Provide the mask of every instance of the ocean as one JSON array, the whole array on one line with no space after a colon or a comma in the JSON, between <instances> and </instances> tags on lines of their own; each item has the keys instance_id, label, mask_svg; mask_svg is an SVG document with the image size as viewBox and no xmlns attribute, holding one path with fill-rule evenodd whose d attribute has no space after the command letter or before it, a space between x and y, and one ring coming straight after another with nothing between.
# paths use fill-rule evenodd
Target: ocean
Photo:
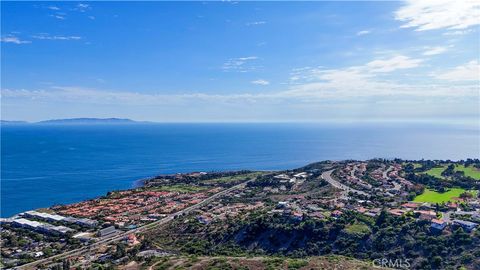
<instances>
[{"instance_id":1,"label":"ocean","mask_svg":"<svg viewBox=\"0 0 480 270\"><path fill-rule=\"evenodd\" d=\"M144 124L118 125L3 125L1 131L1 217L7 217L31 209L75 202L104 195L107 191L132 188L139 179L161 174L197 171L214 171L247 169L256 170L279 170L296 168L315 161L330 160L382 158L427 159L452 159L479 158L479 126L408 124L371 124Z\"/></svg>"}]
</instances>

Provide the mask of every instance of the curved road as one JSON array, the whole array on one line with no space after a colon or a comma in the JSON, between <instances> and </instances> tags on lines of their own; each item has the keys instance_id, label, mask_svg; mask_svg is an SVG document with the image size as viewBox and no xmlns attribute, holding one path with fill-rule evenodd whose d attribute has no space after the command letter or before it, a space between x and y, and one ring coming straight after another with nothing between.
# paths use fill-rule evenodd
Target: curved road
<instances>
[{"instance_id":1,"label":"curved road","mask_svg":"<svg viewBox=\"0 0 480 270\"><path fill-rule=\"evenodd\" d=\"M322 173L321 177L333 186L339 189L343 190L347 192L351 192L367 196L369 196L366 192L360 191L347 186L341 183L334 179L333 178L331 175L334 170L333 168L332 170L326 171Z\"/></svg>"}]
</instances>

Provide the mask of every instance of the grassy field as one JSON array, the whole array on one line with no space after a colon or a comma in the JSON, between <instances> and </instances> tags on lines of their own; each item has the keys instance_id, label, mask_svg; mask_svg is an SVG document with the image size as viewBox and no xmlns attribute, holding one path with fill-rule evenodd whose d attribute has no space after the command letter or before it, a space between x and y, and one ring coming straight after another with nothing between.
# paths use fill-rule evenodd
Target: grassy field
<instances>
[{"instance_id":1,"label":"grassy field","mask_svg":"<svg viewBox=\"0 0 480 270\"><path fill-rule=\"evenodd\" d=\"M462 165L457 165L456 167L456 171L463 171L465 174L465 176L468 176L478 180L480 180L480 170L477 169L471 166L467 167L466 167Z\"/></svg>"},{"instance_id":2,"label":"grassy field","mask_svg":"<svg viewBox=\"0 0 480 270\"><path fill-rule=\"evenodd\" d=\"M263 172L255 172L251 173L243 174L240 175L230 176L213 179L207 180L203 182L209 184L218 183L226 183L234 181L244 180L247 178L253 179L254 178L263 174L265 173Z\"/></svg>"},{"instance_id":3,"label":"grassy field","mask_svg":"<svg viewBox=\"0 0 480 270\"><path fill-rule=\"evenodd\" d=\"M453 197L460 197L458 196L467 190L460 188L453 188L443 193L439 193L435 191L429 189L425 189L424 193L415 197L414 202L421 202L438 203L451 201Z\"/></svg>"},{"instance_id":4,"label":"grassy field","mask_svg":"<svg viewBox=\"0 0 480 270\"><path fill-rule=\"evenodd\" d=\"M480 170L477 169L471 166L467 167L466 167L462 165L456 165L455 167L455 171L463 171L465 175L471 177L475 179L480 180ZM425 173L438 178L446 178L440 174L446 169L448 165L445 165L441 167L435 167L431 169L424 172Z\"/></svg>"},{"instance_id":5,"label":"grassy field","mask_svg":"<svg viewBox=\"0 0 480 270\"><path fill-rule=\"evenodd\" d=\"M422 167L422 164L418 163L404 163L401 165L406 166L408 164L410 164L414 166L414 169Z\"/></svg>"},{"instance_id":6,"label":"grassy field","mask_svg":"<svg viewBox=\"0 0 480 270\"><path fill-rule=\"evenodd\" d=\"M444 167L435 167L430 169L426 171L425 172L425 173L438 178L443 178L445 177L440 174L446 169L447 166L442 166Z\"/></svg>"},{"instance_id":7,"label":"grassy field","mask_svg":"<svg viewBox=\"0 0 480 270\"><path fill-rule=\"evenodd\" d=\"M366 225L362 223L357 223L350 225L345 228L345 232L349 233L350 234L363 235L367 234L371 232L370 228Z\"/></svg>"},{"instance_id":8,"label":"grassy field","mask_svg":"<svg viewBox=\"0 0 480 270\"><path fill-rule=\"evenodd\" d=\"M186 185L182 185L178 184L180 185L174 185L166 186L156 187L150 190L173 192L186 193L190 193L197 192L207 189L203 187L202 187Z\"/></svg>"}]
</instances>

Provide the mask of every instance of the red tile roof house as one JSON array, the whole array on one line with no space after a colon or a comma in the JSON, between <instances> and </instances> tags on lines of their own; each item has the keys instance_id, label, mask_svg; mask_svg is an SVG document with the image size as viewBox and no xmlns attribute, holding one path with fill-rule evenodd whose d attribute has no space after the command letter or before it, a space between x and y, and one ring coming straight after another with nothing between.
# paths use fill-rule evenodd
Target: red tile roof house
<instances>
[{"instance_id":1,"label":"red tile roof house","mask_svg":"<svg viewBox=\"0 0 480 270\"><path fill-rule=\"evenodd\" d=\"M414 213L418 213L420 214L419 219L426 220L431 220L436 218L436 212L432 211L431 211L417 210L419 211L414 211Z\"/></svg>"},{"instance_id":2,"label":"red tile roof house","mask_svg":"<svg viewBox=\"0 0 480 270\"><path fill-rule=\"evenodd\" d=\"M402 204L402 207L412 209L417 209L419 206L419 204L411 202L406 203Z\"/></svg>"},{"instance_id":3,"label":"red tile roof house","mask_svg":"<svg viewBox=\"0 0 480 270\"><path fill-rule=\"evenodd\" d=\"M293 212L292 215L295 220L301 221L303 218L303 213L299 212Z\"/></svg>"},{"instance_id":4,"label":"red tile roof house","mask_svg":"<svg viewBox=\"0 0 480 270\"><path fill-rule=\"evenodd\" d=\"M432 219L431 222L431 228L433 228L441 231L442 230L447 226L447 222L445 220L441 219Z\"/></svg>"},{"instance_id":5,"label":"red tile roof house","mask_svg":"<svg viewBox=\"0 0 480 270\"><path fill-rule=\"evenodd\" d=\"M389 210L389 213L396 216L402 216L405 212L404 210L398 209L393 209Z\"/></svg>"},{"instance_id":6,"label":"red tile roof house","mask_svg":"<svg viewBox=\"0 0 480 270\"><path fill-rule=\"evenodd\" d=\"M342 215L344 213L342 211L338 210L334 210L331 214L331 216L336 217L338 217Z\"/></svg>"},{"instance_id":7,"label":"red tile roof house","mask_svg":"<svg viewBox=\"0 0 480 270\"><path fill-rule=\"evenodd\" d=\"M456 210L458 208L458 204L454 202L449 202L447 205L449 209Z\"/></svg>"}]
</instances>

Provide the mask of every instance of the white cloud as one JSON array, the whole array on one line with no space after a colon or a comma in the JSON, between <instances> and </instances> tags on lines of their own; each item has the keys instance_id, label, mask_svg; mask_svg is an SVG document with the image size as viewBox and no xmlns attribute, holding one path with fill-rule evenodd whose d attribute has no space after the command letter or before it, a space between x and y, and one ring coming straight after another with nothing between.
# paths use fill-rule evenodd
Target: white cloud
<instances>
[{"instance_id":1,"label":"white cloud","mask_svg":"<svg viewBox=\"0 0 480 270\"><path fill-rule=\"evenodd\" d=\"M89 4L79 3L74 10L81 11L79 12L84 12L92 8L90 6Z\"/></svg>"},{"instance_id":2,"label":"white cloud","mask_svg":"<svg viewBox=\"0 0 480 270\"><path fill-rule=\"evenodd\" d=\"M42 33L43 34L33 35L32 38L42 40L81 40L82 38L78 36L52 36L48 34Z\"/></svg>"},{"instance_id":3,"label":"white cloud","mask_svg":"<svg viewBox=\"0 0 480 270\"><path fill-rule=\"evenodd\" d=\"M233 58L228 60L223 64L222 69L225 71L227 71L246 72L255 70L258 67L251 64L249 63L251 62L258 59L258 57L256 56L246 56L248 57Z\"/></svg>"},{"instance_id":4,"label":"white cloud","mask_svg":"<svg viewBox=\"0 0 480 270\"><path fill-rule=\"evenodd\" d=\"M436 75L435 76L436 78L444 80L453 81L480 81L480 64L478 60L473 60L463 65L454 68L449 71Z\"/></svg>"},{"instance_id":5,"label":"white cloud","mask_svg":"<svg viewBox=\"0 0 480 270\"><path fill-rule=\"evenodd\" d=\"M370 62L365 65L372 72L390 72L399 69L406 69L411 68L418 67L423 60L421 59L413 59L403 55L399 55L385 60L375 60Z\"/></svg>"},{"instance_id":6,"label":"white cloud","mask_svg":"<svg viewBox=\"0 0 480 270\"><path fill-rule=\"evenodd\" d=\"M356 33L357 36L365 35L371 33L371 31L367 30L363 30Z\"/></svg>"},{"instance_id":7,"label":"white cloud","mask_svg":"<svg viewBox=\"0 0 480 270\"><path fill-rule=\"evenodd\" d=\"M448 36L452 36L465 35L469 33L473 32L473 29L467 29L465 30L461 30L451 31L443 33L443 35Z\"/></svg>"},{"instance_id":8,"label":"white cloud","mask_svg":"<svg viewBox=\"0 0 480 270\"><path fill-rule=\"evenodd\" d=\"M67 18L63 15L53 14L55 15L50 15L50 16L60 20L64 20Z\"/></svg>"},{"instance_id":9,"label":"white cloud","mask_svg":"<svg viewBox=\"0 0 480 270\"><path fill-rule=\"evenodd\" d=\"M7 43L22 44L27 44L32 42L30 41L22 40L19 38L15 36L10 35L1 38L1 42Z\"/></svg>"},{"instance_id":10,"label":"white cloud","mask_svg":"<svg viewBox=\"0 0 480 270\"><path fill-rule=\"evenodd\" d=\"M421 31L439 29L465 29L480 24L479 16L480 8L480 1L474 0L420 0L407 0L405 5L395 12L395 18L403 22L402 28L415 28L416 31Z\"/></svg>"},{"instance_id":11,"label":"white cloud","mask_svg":"<svg viewBox=\"0 0 480 270\"><path fill-rule=\"evenodd\" d=\"M266 21L255 21L253 22L248 22L247 21L246 26L253 26L266 24Z\"/></svg>"},{"instance_id":12,"label":"white cloud","mask_svg":"<svg viewBox=\"0 0 480 270\"><path fill-rule=\"evenodd\" d=\"M269 85L270 83L269 81L262 79L258 79L250 82L253 84L258 85Z\"/></svg>"},{"instance_id":13,"label":"white cloud","mask_svg":"<svg viewBox=\"0 0 480 270\"><path fill-rule=\"evenodd\" d=\"M384 73L397 70L417 67L423 61L420 59L414 59L404 56L395 56L388 59L374 60L363 65L353 66L337 69L327 69L320 67L312 68L308 67L294 70L290 79L292 84L291 88L283 94L288 95L305 100L349 98L360 97L380 97L399 96L422 97L436 97L447 96L452 97L479 96L477 84L465 84L461 85L440 83L440 84L430 81L423 83L408 83L402 80L403 76L388 76L389 79L385 79Z\"/></svg>"},{"instance_id":14,"label":"white cloud","mask_svg":"<svg viewBox=\"0 0 480 270\"><path fill-rule=\"evenodd\" d=\"M447 51L447 47L442 47L438 46L440 47L431 47L427 49L427 50L423 52L423 55L429 56L434 55L440 54L445 52Z\"/></svg>"},{"instance_id":15,"label":"white cloud","mask_svg":"<svg viewBox=\"0 0 480 270\"><path fill-rule=\"evenodd\" d=\"M61 9L60 8L56 6L49 6L48 9L57 11Z\"/></svg>"}]
</instances>

